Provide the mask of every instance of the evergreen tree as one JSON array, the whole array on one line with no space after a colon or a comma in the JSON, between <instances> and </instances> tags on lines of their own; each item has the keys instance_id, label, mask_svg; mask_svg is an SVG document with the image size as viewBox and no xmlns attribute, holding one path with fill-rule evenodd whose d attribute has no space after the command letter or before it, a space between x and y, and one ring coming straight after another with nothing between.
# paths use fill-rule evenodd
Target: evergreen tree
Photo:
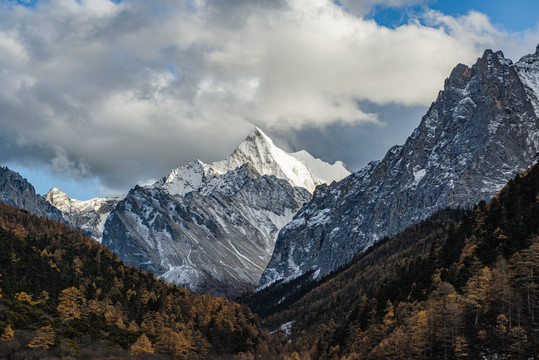
<instances>
[{"instance_id":1,"label":"evergreen tree","mask_svg":"<svg viewBox=\"0 0 539 360\"><path fill-rule=\"evenodd\" d=\"M83 296L80 290L74 287L72 287L62 290L62 291L59 297L59 304L57 310L60 315L61 319L65 322L75 319L81 319L81 308L83 300Z\"/></svg>"}]
</instances>

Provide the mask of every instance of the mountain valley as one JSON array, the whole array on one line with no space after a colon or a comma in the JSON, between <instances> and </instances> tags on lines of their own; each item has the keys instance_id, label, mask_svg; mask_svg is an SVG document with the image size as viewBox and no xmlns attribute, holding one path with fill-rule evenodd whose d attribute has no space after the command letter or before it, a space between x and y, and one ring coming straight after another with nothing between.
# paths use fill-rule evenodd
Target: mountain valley
<instances>
[{"instance_id":1,"label":"mountain valley","mask_svg":"<svg viewBox=\"0 0 539 360\"><path fill-rule=\"evenodd\" d=\"M539 268L539 47L513 64L501 51L486 50L473 66L457 64L420 123L403 145L392 146L383 158L351 173L342 162L327 163L303 151L287 153L257 127L225 159L208 164L198 160L183 164L150 185L136 185L123 196L79 201L54 187L42 197L25 178L7 168L0 168L0 332L0 357L12 359L27 356L147 358L216 359L414 359L531 359L539 356Z\"/></svg>"}]
</instances>

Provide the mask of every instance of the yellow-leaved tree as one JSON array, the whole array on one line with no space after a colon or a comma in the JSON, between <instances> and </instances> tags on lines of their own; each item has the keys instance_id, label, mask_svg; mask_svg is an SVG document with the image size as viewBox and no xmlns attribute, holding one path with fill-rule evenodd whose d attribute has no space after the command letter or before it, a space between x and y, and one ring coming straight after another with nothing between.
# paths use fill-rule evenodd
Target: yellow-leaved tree
<instances>
[{"instance_id":1,"label":"yellow-leaved tree","mask_svg":"<svg viewBox=\"0 0 539 360\"><path fill-rule=\"evenodd\" d=\"M80 290L74 287L70 287L61 291L59 298L59 304L57 310L62 320L65 322L69 321L73 319L77 319L81 318L81 309L84 298Z\"/></svg>"},{"instance_id":2,"label":"yellow-leaved tree","mask_svg":"<svg viewBox=\"0 0 539 360\"><path fill-rule=\"evenodd\" d=\"M49 325L48 325L39 329L37 334L34 338L27 346L32 349L39 348L48 349L54 345L55 336L55 332L53 328Z\"/></svg>"},{"instance_id":3,"label":"yellow-leaved tree","mask_svg":"<svg viewBox=\"0 0 539 360\"><path fill-rule=\"evenodd\" d=\"M164 328L161 332L156 345L157 352L170 354L176 357L183 359L193 348L189 341L183 332L176 332L169 328Z\"/></svg>"},{"instance_id":4,"label":"yellow-leaved tree","mask_svg":"<svg viewBox=\"0 0 539 360\"><path fill-rule=\"evenodd\" d=\"M137 340L131 347L130 349L130 353L136 355L149 354L153 354L154 352L153 346L145 334L142 334Z\"/></svg>"},{"instance_id":5,"label":"yellow-leaved tree","mask_svg":"<svg viewBox=\"0 0 539 360\"><path fill-rule=\"evenodd\" d=\"M8 342L14 340L14 331L11 326L12 325L8 325L4 330L4 331L1 337L1 341L6 342Z\"/></svg>"}]
</instances>

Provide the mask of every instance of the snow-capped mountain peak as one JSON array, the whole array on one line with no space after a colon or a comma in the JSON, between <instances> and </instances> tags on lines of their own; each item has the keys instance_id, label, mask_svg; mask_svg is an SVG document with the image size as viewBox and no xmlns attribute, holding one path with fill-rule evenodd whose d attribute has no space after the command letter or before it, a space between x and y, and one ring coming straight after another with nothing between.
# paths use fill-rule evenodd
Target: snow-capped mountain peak
<instances>
[{"instance_id":1,"label":"snow-capped mountain peak","mask_svg":"<svg viewBox=\"0 0 539 360\"><path fill-rule=\"evenodd\" d=\"M317 185L346 177L349 173L341 162L331 165L313 157L305 151L294 154L289 154L276 146L270 138L256 127L225 160L207 164L198 160L183 165L175 169L155 184L132 189L124 200L119 203L106 221L103 243L117 253L122 260L154 272L167 281L186 286L193 290L212 293L218 295L235 296L244 291L254 289L272 253L279 230L292 219L294 215L309 198Z\"/></svg>"},{"instance_id":2,"label":"snow-capped mountain peak","mask_svg":"<svg viewBox=\"0 0 539 360\"><path fill-rule=\"evenodd\" d=\"M290 154L279 148L272 141L263 131L258 128L254 128L244 141L237 147L227 159L212 163L209 167L219 174L223 174L230 170L235 169L248 162L261 175L272 175L287 180L291 185L305 188L312 193L317 185L325 183L329 183L334 180L340 180L350 174L342 162L337 162L332 165L315 158L305 151Z\"/></svg>"},{"instance_id":3,"label":"snow-capped mountain peak","mask_svg":"<svg viewBox=\"0 0 539 360\"><path fill-rule=\"evenodd\" d=\"M54 206L61 211L67 211L69 207L69 204L71 199L68 198L66 193L59 189L55 187L53 187L45 196L45 198L50 204Z\"/></svg>"}]
</instances>

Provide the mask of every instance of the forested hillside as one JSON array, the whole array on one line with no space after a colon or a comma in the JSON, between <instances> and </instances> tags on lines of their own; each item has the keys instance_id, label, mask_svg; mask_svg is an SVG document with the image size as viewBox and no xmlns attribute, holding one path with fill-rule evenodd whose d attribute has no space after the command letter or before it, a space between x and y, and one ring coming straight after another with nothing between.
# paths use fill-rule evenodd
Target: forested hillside
<instances>
[{"instance_id":1,"label":"forested hillside","mask_svg":"<svg viewBox=\"0 0 539 360\"><path fill-rule=\"evenodd\" d=\"M102 358L110 356L117 358L143 357L191 359L204 358L230 358L241 352L270 354L267 336L263 335L255 317L246 307L220 298L198 295L184 289L156 280L155 276L124 264L109 249L65 226L0 203L0 359L23 358L27 359L49 357Z\"/></svg>"},{"instance_id":2,"label":"forested hillside","mask_svg":"<svg viewBox=\"0 0 539 360\"><path fill-rule=\"evenodd\" d=\"M539 165L512 180L489 204L482 202L469 211L457 223L459 212L445 211L372 248L348 267L330 277L287 308L265 318L263 323L271 329L291 321L292 331L289 355L295 357L321 359L443 359L512 358L519 359L538 358L539 261Z\"/></svg>"}]
</instances>

